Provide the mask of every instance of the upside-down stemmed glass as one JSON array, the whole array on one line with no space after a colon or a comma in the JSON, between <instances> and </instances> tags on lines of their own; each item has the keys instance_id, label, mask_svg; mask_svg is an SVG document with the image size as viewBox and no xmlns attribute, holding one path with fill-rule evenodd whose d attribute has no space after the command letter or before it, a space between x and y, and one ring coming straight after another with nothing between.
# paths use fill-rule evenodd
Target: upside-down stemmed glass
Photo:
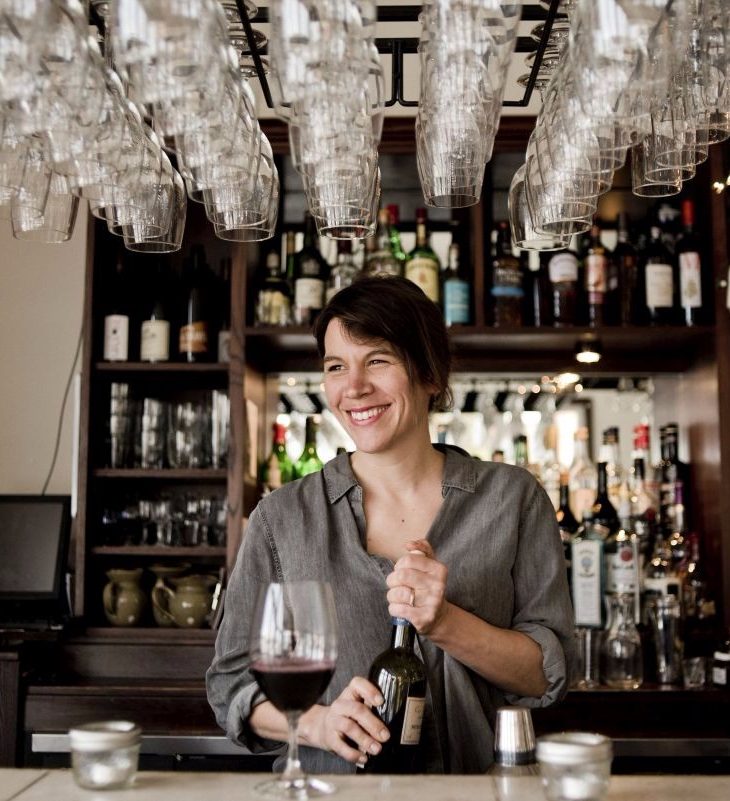
<instances>
[{"instance_id":1,"label":"upside-down stemmed glass","mask_svg":"<svg viewBox=\"0 0 730 801\"><path fill-rule=\"evenodd\" d=\"M303 770L298 755L298 725L301 714L313 706L327 687L334 672L337 652L337 628L334 598L330 584L320 581L294 581L270 584L261 588L252 620L250 635L251 672L269 701L288 718L289 738L286 767L280 777L258 785L258 791L281 798L305 799L333 792L334 788L330 783L307 776Z\"/></svg>"}]
</instances>

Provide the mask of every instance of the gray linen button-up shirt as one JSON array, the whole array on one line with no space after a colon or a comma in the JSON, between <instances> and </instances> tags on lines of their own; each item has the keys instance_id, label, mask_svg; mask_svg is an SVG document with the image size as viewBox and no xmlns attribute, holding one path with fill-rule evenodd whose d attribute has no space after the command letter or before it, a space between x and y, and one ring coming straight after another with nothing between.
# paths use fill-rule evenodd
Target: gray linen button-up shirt
<instances>
[{"instance_id":1,"label":"gray linen button-up shirt","mask_svg":"<svg viewBox=\"0 0 730 801\"><path fill-rule=\"evenodd\" d=\"M540 699L506 694L422 636L417 643L428 674L428 697L422 737L429 772L483 773L493 761L493 732L497 708L507 703L539 708L559 700L567 690L573 651L573 616L569 597L564 559L553 507L535 478L523 468L473 460L447 448L442 483L443 503L426 536L439 560L448 567L446 599L493 625L526 633L541 646L548 689ZM367 554L362 490L352 471L347 453L327 463L322 471L285 486L263 499L253 512L227 590L223 622L217 637L215 658L206 675L209 702L227 736L256 753L282 749L282 743L260 739L246 723L253 707L266 699L248 669L248 629L259 584L274 581L317 579L331 581L336 601L339 630L339 652L335 674L320 703L330 704L355 675L367 676L372 659L389 645L391 628L384 580L393 567L389 559ZM353 772L355 766L326 751L302 746L299 756L306 770L319 773Z\"/></svg>"}]
</instances>

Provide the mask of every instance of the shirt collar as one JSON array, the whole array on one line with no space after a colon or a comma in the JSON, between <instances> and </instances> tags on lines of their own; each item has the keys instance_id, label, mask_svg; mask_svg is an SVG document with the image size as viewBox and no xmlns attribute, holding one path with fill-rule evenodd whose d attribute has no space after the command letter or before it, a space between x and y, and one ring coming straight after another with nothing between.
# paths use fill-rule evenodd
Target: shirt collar
<instances>
[{"instance_id":1,"label":"shirt collar","mask_svg":"<svg viewBox=\"0 0 730 801\"><path fill-rule=\"evenodd\" d=\"M442 483L442 489L450 487L474 494L476 485L476 471L473 459L448 446L448 445L433 445L446 455ZM358 486L357 480L352 470L349 454L343 453L325 464L323 471L328 497L330 504L334 504L354 487Z\"/></svg>"}]
</instances>

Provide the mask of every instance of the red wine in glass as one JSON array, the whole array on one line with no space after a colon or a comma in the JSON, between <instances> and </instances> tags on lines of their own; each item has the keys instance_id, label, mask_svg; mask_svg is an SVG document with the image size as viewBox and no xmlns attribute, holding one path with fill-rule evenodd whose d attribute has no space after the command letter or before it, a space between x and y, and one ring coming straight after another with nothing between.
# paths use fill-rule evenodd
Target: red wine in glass
<instances>
[{"instance_id":1,"label":"red wine in glass","mask_svg":"<svg viewBox=\"0 0 730 801\"><path fill-rule=\"evenodd\" d=\"M250 666L254 677L268 699L280 712L304 712L316 703L328 685L334 672L334 662L310 662L294 658L271 661L257 660Z\"/></svg>"}]
</instances>

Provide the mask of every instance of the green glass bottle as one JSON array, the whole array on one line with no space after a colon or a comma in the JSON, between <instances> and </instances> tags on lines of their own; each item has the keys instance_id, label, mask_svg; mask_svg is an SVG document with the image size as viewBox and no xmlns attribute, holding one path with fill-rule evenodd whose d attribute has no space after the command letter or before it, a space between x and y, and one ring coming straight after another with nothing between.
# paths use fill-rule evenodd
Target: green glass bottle
<instances>
[{"instance_id":1,"label":"green glass bottle","mask_svg":"<svg viewBox=\"0 0 730 801\"><path fill-rule=\"evenodd\" d=\"M399 226L400 221L399 214L399 206L396 204L388 204L387 209L389 216L389 234L391 253L401 266L401 275L408 256L403 249L401 241Z\"/></svg>"},{"instance_id":2,"label":"green glass bottle","mask_svg":"<svg viewBox=\"0 0 730 801\"><path fill-rule=\"evenodd\" d=\"M294 478L294 465L286 450L286 429L284 425L276 422L272 425L273 437L271 452L263 466L261 481L264 495L268 494Z\"/></svg>"},{"instance_id":3,"label":"green glass bottle","mask_svg":"<svg viewBox=\"0 0 730 801\"><path fill-rule=\"evenodd\" d=\"M438 304L440 300L440 263L436 254L430 246L427 227L427 217L425 208L419 208L416 212L416 219L417 223L416 230L417 236L416 245L409 255L405 270L405 277L417 284L431 300Z\"/></svg>"},{"instance_id":4,"label":"green glass bottle","mask_svg":"<svg viewBox=\"0 0 730 801\"><path fill-rule=\"evenodd\" d=\"M322 469L323 463L317 452L316 441L318 426L315 417L311 416L306 418L305 439L305 445L302 453L295 463L294 468L294 473L296 479L318 471Z\"/></svg>"}]
</instances>

